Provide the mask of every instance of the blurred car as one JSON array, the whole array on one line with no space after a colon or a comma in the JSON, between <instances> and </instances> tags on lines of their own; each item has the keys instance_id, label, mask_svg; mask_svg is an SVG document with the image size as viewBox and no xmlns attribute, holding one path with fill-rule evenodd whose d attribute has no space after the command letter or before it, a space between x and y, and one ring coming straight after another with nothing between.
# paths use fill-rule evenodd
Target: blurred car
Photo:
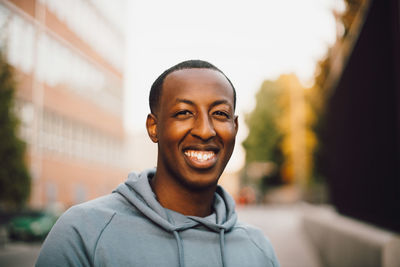
<instances>
[{"instance_id":1,"label":"blurred car","mask_svg":"<svg viewBox=\"0 0 400 267\"><path fill-rule=\"evenodd\" d=\"M27 211L20 214L11 219L9 223L7 228L9 237L14 240L29 241L33 241L44 240L47 235L57 220L59 215L53 212L49 211Z\"/></svg>"}]
</instances>

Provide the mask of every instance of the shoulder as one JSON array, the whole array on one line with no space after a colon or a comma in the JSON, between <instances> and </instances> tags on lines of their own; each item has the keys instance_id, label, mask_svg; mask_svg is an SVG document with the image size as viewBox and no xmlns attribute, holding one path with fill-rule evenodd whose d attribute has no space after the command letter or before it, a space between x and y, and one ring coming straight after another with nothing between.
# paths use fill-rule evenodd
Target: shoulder
<instances>
[{"instance_id":1,"label":"shoulder","mask_svg":"<svg viewBox=\"0 0 400 267\"><path fill-rule=\"evenodd\" d=\"M118 201L116 194L111 194L84 203L73 206L66 211L59 219L56 223L70 224L76 227L80 227L83 222L84 225L90 223L92 228L103 225L106 222L111 219L111 217L117 212L112 206L118 206L119 199Z\"/></svg>"},{"instance_id":2,"label":"shoulder","mask_svg":"<svg viewBox=\"0 0 400 267\"><path fill-rule=\"evenodd\" d=\"M67 262L73 265L82 266L90 265L99 239L104 230L110 223L113 219L118 209L123 209L123 199L117 194L111 194L106 196L74 206L69 209L59 218L47 237L42 247L38 260L37 266L59 266Z\"/></svg>"},{"instance_id":3,"label":"shoulder","mask_svg":"<svg viewBox=\"0 0 400 267\"><path fill-rule=\"evenodd\" d=\"M113 193L108 195L73 206L66 211L58 220L54 228L58 231L64 231L65 229L72 228L83 236L90 235L90 237L98 236L109 224L117 214L123 214L132 213L133 208L124 197L117 193Z\"/></svg>"},{"instance_id":4,"label":"shoulder","mask_svg":"<svg viewBox=\"0 0 400 267\"><path fill-rule=\"evenodd\" d=\"M243 230L246 234L248 238L258 249L262 251L262 252L273 264L273 266L279 266L279 264L274 250L272 245L270 241L259 228L239 222L235 225L235 229L239 230L239 229Z\"/></svg>"}]
</instances>

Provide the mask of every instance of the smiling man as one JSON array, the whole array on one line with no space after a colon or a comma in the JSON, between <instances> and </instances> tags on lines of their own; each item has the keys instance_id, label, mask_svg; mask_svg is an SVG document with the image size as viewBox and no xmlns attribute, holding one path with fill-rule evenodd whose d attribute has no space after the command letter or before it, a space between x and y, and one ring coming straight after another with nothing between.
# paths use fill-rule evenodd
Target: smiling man
<instances>
[{"instance_id":1,"label":"smiling man","mask_svg":"<svg viewBox=\"0 0 400 267\"><path fill-rule=\"evenodd\" d=\"M145 171L139 174L133 173L129 175L127 181L119 186L112 194L71 208L60 218L45 241L37 262L37 266L213 266L252 266L280 266L270 243L258 229L237 222L233 199L217 183L233 151L238 127L238 120L235 114L236 94L232 83L220 70L208 62L197 60L190 60L178 64L165 71L153 84L150 94L150 113L147 118L146 124L149 136L153 142L158 144L157 168Z\"/></svg>"}]
</instances>

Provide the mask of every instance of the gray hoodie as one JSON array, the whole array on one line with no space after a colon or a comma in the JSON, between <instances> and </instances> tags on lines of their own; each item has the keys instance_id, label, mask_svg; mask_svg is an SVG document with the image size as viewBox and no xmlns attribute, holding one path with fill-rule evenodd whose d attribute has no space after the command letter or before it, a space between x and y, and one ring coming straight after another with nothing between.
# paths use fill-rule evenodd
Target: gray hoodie
<instances>
[{"instance_id":1,"label":"gray hoodie","mask_svg":"<svg viewBox=\"0 0 400 267\"><path fill-rule=\"evenodd\" d=\"M259 230L237 222L233 199L219 185L216 191L213 205L214 213L204 218L193 216L186 216L162 207L157 200L150 186L149 181L155 172L155 168L139 174L131 173L125 183L118 186L112 194L72 207L61 216L47 237L42 247L36 266L158 266L188 267L197 266L241 266L255 267L260 266L280 266L270 243Z\"/></svg>"}]
</instances>

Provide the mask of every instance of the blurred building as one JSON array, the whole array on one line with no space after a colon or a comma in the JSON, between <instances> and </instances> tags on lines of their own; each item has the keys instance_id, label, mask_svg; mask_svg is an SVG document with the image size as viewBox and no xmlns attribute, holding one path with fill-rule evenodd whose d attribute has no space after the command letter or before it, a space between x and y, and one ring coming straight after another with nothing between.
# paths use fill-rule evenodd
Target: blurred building
<instances>
[{"instance_id":1,"label":"blurred building","mask_svg":"<svg viewBox=\"0 0 400 267\"><path fill-rule=\"evenodd\" d=\"M108 193L119 183L125 179L128 171L125 149L125 137L123 125L123 104L124 24L125 1L89 0L64 1L60 0L0 0L0 45L15 70L17 85L17 108L21 118L21 134L28 144L28 160L33 179L30 204L35 207L43 207L54 202L60 202L68 206Z\"/></svg>"},{"instance_id":2,"label":"blurred building","mask_svg":"<svg viewBox=\"0 0 400 267\"><path fill-rule=\"evenodd\" d=\"M148 136L147 132L141 131L143 132L133 132L127 135L126 148L127 146L127 154L130 161L129 164L131 170L136 172L140 172L146 169L155 167L157 162L157 144L153 143ZM142 127L145 128L145 126Z\"/></svg>"},{"instance_id":3,"label":"blurred building","mask_svg":"<svg viewBox=\"0 0 400 267\"><path fill-rule=\"evenodd\" d=\"M386 228L400 232L400 74L400 5L398 0L381 1L377 0L366 0L362 5L344 41L337 43L331 52L330 72L325 86L328 102L327 109L325 134L327 177L329 181L329 188L332 202L341 213Z\"/></svg>"}]
</instances>

